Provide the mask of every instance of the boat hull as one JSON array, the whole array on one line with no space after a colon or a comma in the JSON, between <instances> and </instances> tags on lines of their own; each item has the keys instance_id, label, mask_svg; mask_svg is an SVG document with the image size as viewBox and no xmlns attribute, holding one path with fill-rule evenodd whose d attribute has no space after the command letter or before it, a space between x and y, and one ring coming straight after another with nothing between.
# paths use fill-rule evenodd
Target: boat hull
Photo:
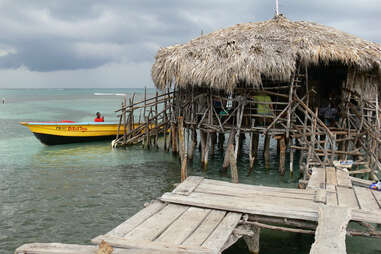
<instances>
[{"instance_id":1,"label":"boat hull","mask_svg":"<svg viewBox=\"0 0 381 254\"><path fill-rule=\"evenodd\" d=\"M42 143L46 145L58 145L62 144L81 143L99 141L110 141L116 138L116 135L106 136L90 136L86 137L68 136L64 136L45 134L37 133L33 133L36 138Z\"/></svg>"},{"instance_id":2,"label":"boat hull","mask_svg":"<svg viewBox=\"0 0 381 254\"><path fill-rule=\"evenodd\" d=\"M106 122L99 123L91 122L82 123L64 122L22 122L21 124L29 128L36 138L42 143L46 145L54 145L74 143L111 140L117 136L118 128L118 123ZM125 131L122 125L119 131L121 134Z\"/></svg>"}]
</instances>

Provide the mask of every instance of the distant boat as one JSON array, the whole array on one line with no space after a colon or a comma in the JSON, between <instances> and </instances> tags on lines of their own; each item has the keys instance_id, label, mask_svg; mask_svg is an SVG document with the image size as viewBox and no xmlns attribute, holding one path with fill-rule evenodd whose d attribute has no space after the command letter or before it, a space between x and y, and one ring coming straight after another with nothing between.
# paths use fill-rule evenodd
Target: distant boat
<instances>
[{"instance_id":1,"label":"distant boat","mask_svg":"<svg viewBox=\"0 0 381 254\"><path fill-rule=\"evenodd\" d=\"M53 145L75 143L94 141L113 140L117 135L118 127L118 123L114 122L84 122L62 121L56 122L21 122L21 124L29 128L31 132L35 135L40 142L46 145ZM122 125L120 129L120 134L123 135L124 129Z\"/></svg>"}]
</instances>

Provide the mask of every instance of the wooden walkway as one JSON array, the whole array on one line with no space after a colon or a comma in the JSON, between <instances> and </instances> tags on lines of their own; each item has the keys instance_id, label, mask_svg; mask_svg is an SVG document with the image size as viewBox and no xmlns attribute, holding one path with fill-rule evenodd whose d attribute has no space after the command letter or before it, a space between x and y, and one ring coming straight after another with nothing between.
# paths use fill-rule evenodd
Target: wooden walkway
<instances>
[{"instance_id":1,"label":"wooden walkway","mask_svg":"<svg viewBox=\"0 0 381 254\"><path fill-rule=\"evenodd\" d=\"M306 233L315 233L315 240L310 253L346 253L345 246L345 238L349 221L381 224L381 192L376 192L362 187L352 186L352 180L346 172L332 168L326 169L314 169L307 189L295 189L245 185L205 179L201 177L189 177L172 192L164 194L159 200L151 202L148 206L109 232L94 238L92 242L98 244L103 241L116 248L113 253L129 254L152 253L216 253L220 253L242 237L251 237L255 244L255 237L259 238L258 226L277 230ZM95 253L96 247L92 246L85 246L42 244L32 246L27 244L17 249L15 253L58 254L86 254ZM277 225L282 224L293 225L295 229L268 225L263 222L273 222ZM307 225L310 230L306 230L303 225Z\"/></svg>"}]
</instances>

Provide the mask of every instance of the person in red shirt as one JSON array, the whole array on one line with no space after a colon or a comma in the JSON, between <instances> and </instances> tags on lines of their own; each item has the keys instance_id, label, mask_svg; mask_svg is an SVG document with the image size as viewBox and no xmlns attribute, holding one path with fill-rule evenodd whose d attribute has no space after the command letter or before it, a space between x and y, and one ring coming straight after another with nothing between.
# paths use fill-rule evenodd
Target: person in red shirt
<instances>
[{"instance_id":1,"label":"person in red shirt","mask_svg":"<svg viewBox=\"0 0 381 254\"><path fill-rule=\"evenodd\" d=\"M105 117L101 116L100 112L97 112L96 115L96 119L95 117L94 122L104 122L104 118Z\"/></svg>"}]
</instances>

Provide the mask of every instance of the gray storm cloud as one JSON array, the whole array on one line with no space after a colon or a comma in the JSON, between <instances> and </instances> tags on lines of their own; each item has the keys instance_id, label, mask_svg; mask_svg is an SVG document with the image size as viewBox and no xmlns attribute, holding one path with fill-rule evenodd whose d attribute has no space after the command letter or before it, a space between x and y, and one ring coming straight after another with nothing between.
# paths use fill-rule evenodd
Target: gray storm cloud
<instances>
[{"instance_id":1,"label":"gray storm cloud","mask_svg":"<svg viewBox=\"0 0 381 254\"><path fill-rule=\"evenodd\" d=\"M149 68L158 49L169 45L186 42L200 34L201 30L206 33L239 23L267 20L273 17L275 1L255 0L230 1L224 0L195 0L191 1L169 0L115 0L111 1L97 0L0 0L0 71L22 70L32 72L36 75L47 73L54 75L58 72L75 70L77 78L81 79L79 72L87 70L98 70L112 66L120 66L114 70L119 71L123 65L126 70L135 70L134 77L138 71L143 75L149 75ZM381 5L378 0L365 0L361 1L347 0L323 0L317 1L279 0L281 12L291 20L306 20L332 26L365 39L381 43L380 17ZM90 86L83 77L83 86ZM136 70L134 66L140 66L142 70ZM135 84L140 82L136 79ZM8 84L12 82L11 77Z\"/></svg>"}]
</instances>

